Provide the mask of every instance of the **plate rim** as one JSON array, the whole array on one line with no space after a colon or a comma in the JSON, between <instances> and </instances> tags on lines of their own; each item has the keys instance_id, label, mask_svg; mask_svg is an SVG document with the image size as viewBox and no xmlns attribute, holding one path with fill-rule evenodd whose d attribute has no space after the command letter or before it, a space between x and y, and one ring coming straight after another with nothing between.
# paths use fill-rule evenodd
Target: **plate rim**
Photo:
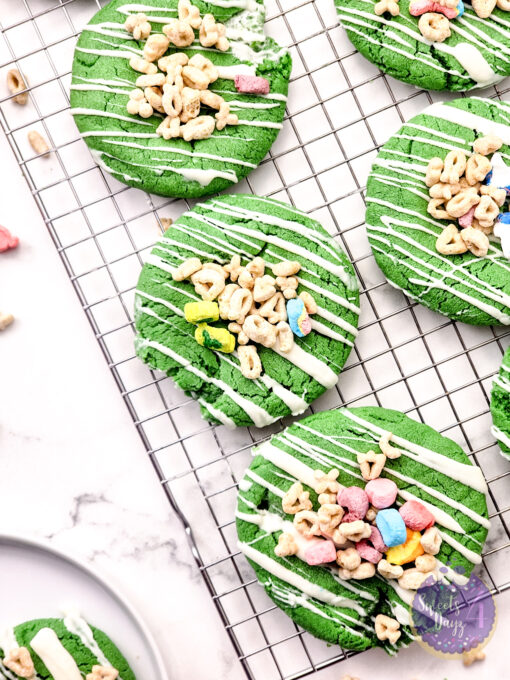
<instances>
[{"instance_id":1,"label":"plate rim","mask_svg":"<svg viewBox=\"0 0 510 680\"><path fill-rule=\"evenodd\" d=\"M138 611L116 585L111 582L110 578L103 574L101 570L76 556L71 553L55 547L47 540L22 535L0 532L0 544L36 549L47 553L77 568L96 581L110 593L132 619L140 631L153 657L161 680L169 680L161 653L152 633Z\"/></svg>"}]
</instances>

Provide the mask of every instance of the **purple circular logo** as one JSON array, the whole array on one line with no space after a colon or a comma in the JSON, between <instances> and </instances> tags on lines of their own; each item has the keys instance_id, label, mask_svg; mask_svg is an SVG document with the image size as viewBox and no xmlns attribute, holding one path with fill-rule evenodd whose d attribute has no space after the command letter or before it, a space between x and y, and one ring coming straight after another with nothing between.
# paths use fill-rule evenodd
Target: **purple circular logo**
<instances>
[{"instance_id":1,"label":"purple circular logo","mask_svg":"<svg viewBox=\"0 0 510 680\"><path fill-rule=\"evenodd\" d=\"M487 642L494 628L496 620L496 612L495 601L486 585L478 577L473 575L468 579L462 575L463 571L462 566L451 570L443 566L439 571L442 575L451 574L453 583L445 579L437 580L431 576L421 585L414 596L411 608L412 629L418 639L428 648L442 655L458 655L471 650ZM454 572L458 575L456 579Z\"/></svg>"}]
</instances>

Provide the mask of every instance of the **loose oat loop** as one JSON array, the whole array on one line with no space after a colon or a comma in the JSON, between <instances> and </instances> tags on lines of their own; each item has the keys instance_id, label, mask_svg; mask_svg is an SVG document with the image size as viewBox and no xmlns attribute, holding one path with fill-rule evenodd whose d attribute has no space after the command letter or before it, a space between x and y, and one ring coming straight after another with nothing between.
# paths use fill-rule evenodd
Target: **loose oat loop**
<instances>
[{"instance_id":1,"label":"loose oat loop","mask_svg":"<svg viewBox=\"0 0 510 680\"><path fill-rule=\"evenodd\" d=\"M11 649L3 661L3 665L13 672L18 676L22 678L30 679L35 677L35 667L29 651L26 647L17 648Z\"/></svg>"},{"instance_id":2,"label":"loose oat loop","mask_svg":"<svg viewBox=\"0 0 510 680\"><path fill-rule=\"evenodd\" d=\"M205 48L214 48L226 52L229 48L225 26L217 22L212 14L207 14L201 19L199 8L191 4L190 0L178 0L178 18L172 18L162 28L163 33L151 34L152 27L144 13L129 16L123 27L138 40L144 40L143 57L133 56L129 61L131 68L144 75L139 77L136 82L138 89L131 92L127 106L128 113L149 119L155 111L167 115L155 131L166 140L181 138L188 142L210 138L215 129L221 131L228 125L238 125L238 116L230 112L230 105L224 98L208 89L218 78L218 71L212 62L200 53L189 58L183 51L164 56L169 47L185 48L191 46L195 40L195 30L199 30L199 42ZM200 115L201 104L215 111L214 115Z\"/></svg>"}]
</instances>

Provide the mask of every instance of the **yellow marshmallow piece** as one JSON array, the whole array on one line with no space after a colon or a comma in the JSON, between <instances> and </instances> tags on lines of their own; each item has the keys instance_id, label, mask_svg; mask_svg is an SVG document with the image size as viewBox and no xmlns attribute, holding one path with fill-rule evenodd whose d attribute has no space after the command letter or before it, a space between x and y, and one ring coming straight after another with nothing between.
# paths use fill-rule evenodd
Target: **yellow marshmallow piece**
<instances>
[{"instance_id":1,"label":"yellow marshmallow piece","mask_svg":"<svg viewBox=\"0 0 510 680\"><path fill-rule=\"evenodd\" d=\"M392 547L386 552L386 560L392 564L399 565L406 564L415 560L419 556L423 554L424 550L420 542L422 536L420 532L411 530L408 528L406 529L407 535L406 542L398 546Z\"/></svg>"},{"instance_id":2,"label":"yellow marshmallow piece","mask_svg":"<svg viewBox=\"0 0 510 680\"><path fill-rule=\"evenodd\" d=\"M225 329L212 327L204 323L200 323L195 332L195 338L198 344L211 349L226 353L231 353L234 351L236 341L235 336Z\"/></svg>"},{"instance_id":3,"label":"yellow marshmallow piece","mask_svg":"<svg viewBox=\"0 0 510 680\"><path fill-rule=\"evenodd\" d=\"M185 317L186 321L195 324L203 322L213 322L219 320L219 308L218 303L210 301L201 301L199 302L194 302L185 304L184 309Z\"/></svg>"}]
</instances>

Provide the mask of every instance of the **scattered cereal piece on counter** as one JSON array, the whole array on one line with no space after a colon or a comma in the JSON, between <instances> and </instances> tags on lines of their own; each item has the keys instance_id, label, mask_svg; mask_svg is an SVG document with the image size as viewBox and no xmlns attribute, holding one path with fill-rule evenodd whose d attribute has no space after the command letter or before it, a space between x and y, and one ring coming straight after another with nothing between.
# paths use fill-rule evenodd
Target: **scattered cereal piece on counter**
<instances>
[{"instance_id":1,"label":"scattered cereal piece on counter","mask_svg":"<svg viewBox=\"0 0 510 680\"><path fill-rule=\"evenodd\" d=\"M486 657L485 653L482 648L478 647L467 652L464 652L462 656L463 660L463 665L467 667L471 666L474 662L479 661L483 661Z\"/></svg>"},{"instance_id":2,"label":"scattered cereal piece on counter","mask_svg":"<svg viewBox=\"0 0 510 680\"><path fill-rule=\"evenodd\" d=\"M22 106L26 104L28 100L28 92L23 91L27 89L27 85L18 69L10 69L7 74L7 86L11 94L15 94L13 101Z\"/></svg>"},{"instance_id":3,"label":"scattered cereal piece on counter","mask_svg":"<svg viewBox=\"0 0 510 680\"><path fill-rule=\"evenodd\" d=\"M39 155L46 158L49 156L49 147L47 142L44 138L38 131L33 130L28 132L28 140L34 151Z\"/></svg>"},{"instance_id":4,"label":"scattered cereal piece on counter","mask_svg":"<svg viewBox=\"0 0 510 680\"><path fill-rule=\"evenodd\" d=\"M9 250L17 247L19 243L19 238L12 235L8 229L0 225L0 253L5 252Z\"/></svg>"},{"instance_id":5,"label":"scattered cereal piece on counter","mask_svg":"<svg viewBox=\"0 0 510 680\"><path fill-rule=\"evenodd\" d=\"M13 314L0 312L0 331L4 330L14 322L14 318Z\"/></svg>"}]
</instances>

